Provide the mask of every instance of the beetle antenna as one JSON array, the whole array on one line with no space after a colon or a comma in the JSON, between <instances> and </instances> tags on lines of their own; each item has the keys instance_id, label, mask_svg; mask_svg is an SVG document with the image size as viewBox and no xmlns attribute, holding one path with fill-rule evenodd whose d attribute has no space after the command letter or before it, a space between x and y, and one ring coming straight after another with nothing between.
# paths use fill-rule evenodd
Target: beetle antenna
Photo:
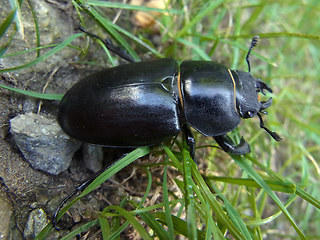
<instances>
[{"instance_id":1,"label":"beetle antenna","mask_svg":"<svg viewBox=\"0 0 320 240\"><path fill-rule=\"evenodd\" d=\"M258 43L259 36L254 36L252 39L250 47L246 56L246 59L248 67L248 72L252 71L251 70L250 63L249 59L251 51Z\"/></svg>"},{"instance_id":2,"label":"beetle antenna","mask_svg":"<svg viewBox=\"0 0 320 240\"><path fill-rule=\"evenodd\" d=\"M262 128L269 133L269 135L273 137L273 139L277 140L275 141L280 141L283 139L275 132L273 132L266 127L265 126L261 116L258 112L257 114L260 120L260 127Z\"/></svg>"}]
</instances>

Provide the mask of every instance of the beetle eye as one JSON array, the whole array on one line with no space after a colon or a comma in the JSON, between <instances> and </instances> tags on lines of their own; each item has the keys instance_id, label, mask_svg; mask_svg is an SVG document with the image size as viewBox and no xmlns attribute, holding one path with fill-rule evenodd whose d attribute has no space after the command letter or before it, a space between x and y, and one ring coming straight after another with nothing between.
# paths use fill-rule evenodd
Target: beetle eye
<instances>
[{"instance_id":1,"label":"beetle eye","mask_svg":"<svg viewBox=\"0 0 320 240\"><path fill-rule=\"evenodd\" d=\"M256 114L256 112L254 111L247 111L245 115L245 118L251 118L255 116Z\"/></svg>"}]
</instances>

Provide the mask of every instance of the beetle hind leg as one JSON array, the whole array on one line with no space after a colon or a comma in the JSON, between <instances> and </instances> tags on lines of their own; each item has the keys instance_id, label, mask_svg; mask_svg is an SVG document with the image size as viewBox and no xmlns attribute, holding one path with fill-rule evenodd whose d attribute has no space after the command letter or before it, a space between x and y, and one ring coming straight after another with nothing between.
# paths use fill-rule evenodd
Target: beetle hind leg
<instances>
[{"instance_id":1,"label":"beetle hind leg","mask_svg":"<svg viewBox=\"0 0 320 240\"><path fill-rule=\"evenodd\" d=\"M233 142L231 138L226 135L219 135L221 136L217 136L213 137L221 148L226 152L229 153L236 155L243 155L251 152L250 147L250 146L242 137L239 144L237 145Z\"/></svg>"}]
</instances>

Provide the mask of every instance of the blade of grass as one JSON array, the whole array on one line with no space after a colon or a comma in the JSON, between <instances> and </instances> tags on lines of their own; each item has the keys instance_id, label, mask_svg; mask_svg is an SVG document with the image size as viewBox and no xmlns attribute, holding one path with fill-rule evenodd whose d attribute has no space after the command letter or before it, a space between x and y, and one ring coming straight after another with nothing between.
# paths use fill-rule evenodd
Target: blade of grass
<instances>
[{"instance_id":1,"label":"blade of grass","mask_svg":"<svg viewBox=\"0 0 320 240\"><path fill-rule=\"evenodd\" d=\"M198 171L193 170L192 174L194 179L202 194L207 200L210 207L215 214L218 219L218 222L220 222L225 226L232 236L236 239L243 239L243 236L239 230L233 223L225 212L225 209L221 206L220 202L216 200L216 196L212 193L208 186L205 182L201 175Z\"/></svg>"},{"instance_id":2,"label":"blade of grass","mask_svg":"<svg viewBox=\"0 0 320 240\"><path fill-rule=\"evenodd\" d=\"M252 239L251 235L249 231L246 226L241 217L234 207L231 204L224 196L217 187L213 184L211 184L211 186L217 194L223 201L225 205L227 213L231 220L240 232L241 232L245 239Z\"/></svg>"},{"instance_id":3,"label":"blade of grass","mask_svg":"<svg viewBox=\"0 0 320 240\"><path fill-rule=\"evenodd\" d=\"M237 164L251 177L263 188L279 207L285 215L289 221L300 237L302 239L307 239L305 235L302 232L294 221L287 209L285 207L280 200L271 189L258 173L248 164L242 156L232 156L232 157Z\"/></svg>"},{"instance_id":4,"label":"blade of grass","mask_svg":"<svg viewBox=\"0 0 320 240\"><path fill-rule=\"evenodd\" d=\"M191 165L190 161L192 161L186 141L184 140L183 156L184 178L184 184L186 208L186 214L188 233L188 238L194 240L198 239L197 238L197 225L196 220L197 218L195 212L194 194L192 186L192 181L193 183L190 164Z\"/></svg>"},{"instance_id":5,"label":"blade of grass","mask_svg":"<svg viewBox=\"0 0 320 240\"><path fill-rule=\"evenodd\" d=\"M23 24L21 11L21 7L22 1L14 0L9 0L10 4L12 9L16 9L16 15L14 19L14 20L16 23L16 27L18 32L23 39L24 37Z\"/></svg>"},{"instance_id":6,"label":"blade of grass","mask_svg":"<svg viewBox=\"0 0 320 240\"><path fill-rule=\"evenodd\" d=\"M212 193L199 172L196 167L197 166L195 166L191 168L193 177L195 182L199 189L200 189L201 193L207 201L210 208L215 214L218 219L218 221L223 223L224 226L227 226L228 230L233 236L236 239L243 239L242 235L229 218L226 214L220 203L216 199L215 195ZM165 151L168 155L173 161L174 162L174 166L179 169L180 173L184 171L184 167L183 166L168 147L164 146L162 146ZM194 161L190 162L190 163L195 165Z\"/></svg>"},{"instance_id":7,"label":"blade of grass","mask_svg":"<svg viewBox=\"0 0 320 240\"><path fill-rule=\"evenodd\" d=\"M206 179L228 183L250 187L261 188L261 187L258 183L251 179L245 178L247 179L241 178L232 178L224 177L208 176L210 177L206 177ZM285 192L286 193L296 193L296 184L286 183L282 181L272 180L268 180L264 179L264 180L270 187L273 191Z\"/></svg>"},{"instance_id":8,"label":"blade of grass","mask_svg":"<svg viewBox=\"0 0 320 240\"><path fill-rule=\"evenodd\" d=\"M40 33L38 19L37 14L35 10L33 2L29 0L27 0L28 4L30 8L34 23L35 27L36 42L36 46L39 48L40 47ZM39 49L37 51L37 57L41 56L40 55L40 49Z\"/></svg>"},{"instance_id":9,"label":"blade of grass","mask_svg":"<svg viewBox=\"0 0 320 240\"><path fill-rule=\"evenodd\" d=\"M60 239L63 240L71 240L78 235L83 232L87 232L90 228L98 224L99 222L99 220L97 219L92 221L91 221L77 228L73 231L69 233L65 236Z\"/></svg>"},{"instance_id":10,"label":"blade of grass","mask_svg":"<svg viewBox=\"0 0 320 240\"><path fill-rule=\"evenodd\" d=\"M103 17L102 12L100 15L100 12L92 6L88 8L86 3L82 0L77 0L73 2L75 3L73 4L78 4L77 7L78 8L82 9L84 11L94 19L99 25L103 26L104 29L122 46L135 61L140 61L140 57L139 57L128 43L115 29L116 24L113 24L110 20L105 17Z\"/></svg>"},{"instance_id":11,"label":"blade of grass","mask_svg":"<svg viewBox=\"0 0 320 240\"><path fill-rule=\"evenodd\" d=\"M104 172L95 179L83 192L79 197L81 197L87 194L93 190L107 180L112 176L130 164L137 159L146 155L150 153L150 151L149 147L139 147L131 152L121 159L116 162L112 165Z\"/></svg>"},{"instance_id":12,"label":"blade of grass","mask_svg":"<svg viewBox=\"0 0 320 240\"><path fill-rule=\"evenodd\" d=\"M182 38L177 38L176 41L192 49L199 55L201 59L207 61L211 61L211 58L207 55L205 51L198 46L198 45L186 40Z\"/></svg>"},{"instance_id":13,"label":"blade of grass","mask_svg":"<svg viewBox=\"0 0 320 240\"><path fill-rule=\"evenodd\" d=\"M112 176L137 159L148 154L150 152L149 147L140 147L127 154L127 155L110 166L101 174L85 189L83 191L80 195L75 198L68 204L63 208L62 208L57 217L58 221L66 211L76 202L82 197L89 193L95 189L100 185L107 180Z\"/></svg>"},{"instance_id":14,"label":"blade of grass","mask_svg":"<svg viewBox=\"0 0 320 240\"><path fill-rule=\"evenodd\" d=\"M102 233L103 239L107 239L111 234L111 228L107 218L103 217L104 216L99 215L99 220L100 228Z\"/></svg>"},{"instance_id":15,"label":"blade of grass","mask_svg":"<svg viewBox=\"0 0 320 240\"><path fill-rule=\"evenodd\" d=\"M75 39L84 35L84 33L78 33L69 37L63 42L59 44L55 47L46 53L32 61L27 63L26 64L15 67L3 69L0 69L0 73L5 72L10 72L15 71L26 68L30 67L42 61L43 61L49 57L60 51L64 48Z\"/></svg>"},{"instance_id":16,"label":"blade of grass","mask_svg":"<svg viewBox=\"0 0 320 240\"><path fill-rule=\"evenodd\" d=\"M285 184L294 185L296 189L295 188L295 193L313 205L317 208L320 209L320 201L309 194L301 188L292 183L290 183L288 179L284 179L283 177L278 174L274 172L269 168L266 167L258 161L253 158L249 156L248 155L248 159L251 161L261 169L267 173L269 175L274 178L279 180L280 181Z\"/></svg>"},{"instance_id":17,"label":"blade of grass","mask_svg":"<svg viewBox=\"0 0 320 240\"><path fill-rule=\"evenodd\" d=\"M163 200L165 212L166 219L168 230L168 239L174 239L174 230L173 223L171 215L171 209L169 203L168 185L167 180L167 171L168 157L165 158L165 163L163 177Z\"/></svg>"},{"instance_id":18,"label":"blade of grass","mask_svg":"<svg viewBox=\"0 0 320 240\"><path fill-rule=\"evenodd\" d=\"M183 36L184 35L193 28L193 26L203 19L206 15L208 15L213 12L214 9L224 2L224 0L215 0L217 1L212 1L208 2L199 10L197 15L193 17L191 21L187 24L176 34L175 38L182 38Z\"/></svg>"},{"instance_id":19,"label":"blade of grass","mask_svg":"<svg viewBox=\"0 0 320 240\"><path fill-rule=\"evenodd\" d=\"M0 84L0 87L6 89L19 93L25 95L33 97L40 99L51 100L61 100L63 96L63 94L50 94L35 92L36 91L23 90L7 86Z\"/></svg>"},{"instance_id":20,"label":"blade of grass","mask_svg":"<svg viewBox=\"0 0 320 240\"><path fill-rule=\"evenodd\" d=\"M134 5L116 2L111 2L92 0L87 0L87 4L89 5L96 6L104 7L121 9L125 9L139 11L150 11L166 13L175 14L182 14L182 11L177 9L167 8L169 9L154 8L141 5Z\"/></svg>"},{"instance_id":21,"label":"blade of grass","mask_svg":"<svg viewBox=\"0 0 320 240\"><path fill-rule=\"evenodd\" d=\"M176 216L172 215L173 224L175 232L176 232L184 236L189 238L188 231L188 227L187 222L180 218ZM161 212L154 212L153 214L162 224L166 224L166 220L165 213ZM204 235L202 231L198 230L197 231L197 235L199 239L204 239Z\"/></svg>"},{"instance_id":22,"label":"blade of grass","mask_svg":"<svg viewBox=\"0 0 320 240\"><path fill-rule=\"evenodd\" d=\"M7 16L1 24L0 27L0 40L2 37L6 32L13 21L15 17L16 13L16 9L13 9Z\"/></svg>"},{"instance_id":23,"label":"blade of grass","mask_svg":"<svg viewBox=\"0 0 320 240\"><path fill-rule=\"evenodd\" d=\"M115 211L117 212L127 220L134 228L140 235L142 239L152 240L152 239L146 230L133 215L133 213L124 209L119 206L108 206L101 214L103 215L104 213L109 212Z\"/></svg>"}]
</instances>

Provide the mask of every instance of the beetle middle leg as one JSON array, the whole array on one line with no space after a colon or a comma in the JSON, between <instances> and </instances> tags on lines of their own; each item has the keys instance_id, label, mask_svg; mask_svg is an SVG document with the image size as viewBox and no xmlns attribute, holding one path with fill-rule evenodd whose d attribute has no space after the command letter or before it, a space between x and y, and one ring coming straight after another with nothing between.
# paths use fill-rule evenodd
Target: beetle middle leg
<instances>
[{"instance_id":1,"label":"beetle middle leg","mask_svg":"<svg viewBox=\"0 0 320 240\"><path fill-rule=\"evenodd\" d=\"M226 152L236 155L243 155L251 152L250 147L250 145L241 137L240 143L237 145L235 145L235 144L229 136L225 135L219 135L221 136L217 136L213 137L221 148Z\"/></svg>"},{"instance_id":2,"label":"beetle middle leg","mask_svg":"<svg viewBox=\"0 0 320 240\"><path fill-rule=\"evenodd\" d=\"M194 162L196 162L195 157L195 140L193 136L189 127L185 125L183 127L183 133L186 141L189 148L189 151L190 155Z\"/></svg>"}]
</instances>

